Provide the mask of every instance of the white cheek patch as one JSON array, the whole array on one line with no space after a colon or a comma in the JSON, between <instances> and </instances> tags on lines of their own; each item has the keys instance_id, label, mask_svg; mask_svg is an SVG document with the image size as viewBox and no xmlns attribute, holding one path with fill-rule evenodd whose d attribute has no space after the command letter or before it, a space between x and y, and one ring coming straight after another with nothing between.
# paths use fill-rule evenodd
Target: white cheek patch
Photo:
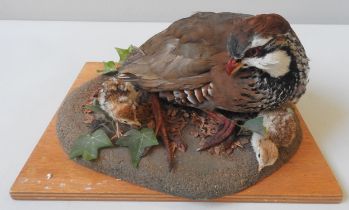
<instances>
[{"instance_id":1,"label":"white cheek patch","mask_svg":"<svg viewBox=\"0 0 349 210\"><path fill-rule=\"evenodd\" d=\"M288 71L289 73L289 67L291 60L290 56L284 51L278 50L275 51L267 54L263 57L258 57L246 58L242 60L242 63L248 66L255 67L260 69L268 73L273 77L279 77L285 75Z\"/></svg>"},{"instance_id":2,"label":"white cheek patch","mask_svg":"<svg viewBox=\"0 0 349 210\"><path fill-rule=\"evenodd\" d=\"M263 38L256 36L254 36L252 41L251 44L250 48L252 48L262 46L264 45L272 39L272 37L267 38Z\"/></svg>"}]
</instances>

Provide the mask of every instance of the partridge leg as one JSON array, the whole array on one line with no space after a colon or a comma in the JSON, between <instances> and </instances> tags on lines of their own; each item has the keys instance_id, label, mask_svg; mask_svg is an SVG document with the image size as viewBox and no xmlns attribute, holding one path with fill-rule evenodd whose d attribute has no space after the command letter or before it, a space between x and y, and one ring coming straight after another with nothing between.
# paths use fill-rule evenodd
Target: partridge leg
<instances>
[{"instance_id":1,"label":"partridge leg","mask_svg":"<svg viewBox=\"0 0 349 210\"><path fill-rule=\"evenodd\" d=\"M211 137L205 142L203 146L197 149L197 151L200 151L205 150L222 142L227 139L231 135L235 128L236 123L233 121L227 118L221 114L213 112L207 112L208 116L215 120L215 121L219 123L219 127L221 127L215 135Z\"/></svg>"},{"instance_id":2,"label":"partridge leg","mask_svg":"<svg viewBox=\"0 0 349 210\"><path fill-rule=\"evenodd\" d=\"M158 97L158 96L153 94L152 96L151 94L152 109L155 119L156 126L156 130L155 131L157 136L158 134L160 135L165 146L167 151L167 159L169 163L169 169L171 170L173 167L173 162L174 156L173 151L170 146L170 142L167 131L165 127L165 123L163 114Z\"/></svg>"}]
</instances>

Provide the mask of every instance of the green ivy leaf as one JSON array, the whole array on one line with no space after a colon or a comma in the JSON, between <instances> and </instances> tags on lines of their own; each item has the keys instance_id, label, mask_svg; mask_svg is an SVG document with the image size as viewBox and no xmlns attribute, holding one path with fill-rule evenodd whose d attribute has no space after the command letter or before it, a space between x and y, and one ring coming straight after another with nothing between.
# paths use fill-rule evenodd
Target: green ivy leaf
<instances>
[{"instance_id":1,"label":"green ivy leaf","mask_svg":"<svg viewBox=\"0 0 349 210\"><path fill-rule=\"evenodd\" d=\"M85 109L90 110L95 113L98 114L102 114L106 116L104 117L110 118L108 119L112 120L108 114L102 109L99 103L97 98L94 98L92 104L87 104L82 106L84 107L81 108Z\"/></svg>"},{"instance_id":2,"label":"green ivy leaf","mask_svg":"<svg viewBox=\"0 0 349 210\"><path fill-rule=\"evenodd\" d=\"M107 61L109 62L104 62L104 68L107 70L111 71L116 69L116 66L114 61Z\"/></svg>"},{"instance_id":3,"label":"green ivy leaf","mask_svg":"<svg viewBox=\"0 0 349 210\"><path fill-rule=\"evenodd\" d=\"M153 130L149 128L143 128L140 130L132 129L128 131L121 137L116 141L116 144L120 146L127 147L130 153L132 161L132 163L134 167L138 167L138 165L144 153L146 148L156 145L158 145L158 141L155 134Z\"/></svg>"},{"instance_id":4,"label":"green ivy leaf","mask_svg":"<svg viewBox=\"0 0 349 210\"><path fill-rule=\"evenodd\" d=\"M112 61L104 62L103 61L104 67L102 70L97 70L97 72L104 74L106 74L117 71L118 67L125 62L128 56L132 51L134 48L134 46L130 45L127 49L117 48L115 48L116 52L117 52L119 57L119 61L117 62Z\"/></svg>"},{"instance_id":5,"label":"green ivy leaf","mask_svg":"<svg viewBox=\"0 0 349 210\"><path fill-rule=\"evenodd\" d=\"M102 129L97 130L91 134L82 135L75 141L73 146L70 152L70 158L75 158L81 156L85 160L92 160L97 159L99 149L108 147L112 147L113 145L110 139L107 135Z\"/></svg>"},{"instance_id":6,"label":"green ivy leaf","mask_svg":"<svg viewBox=\"0 0 349 210\"><path fill-rule=\"evenodd\" d=\"M100 106L96 105L83 105L83 109L85 109L93 111L95 113L104 113L104 110L101 109Z\"/></svg>"},{"instance_id":7,"label":"green ivy leaf","mask_svg":"<svg viewBox=\"0 0 349 210\"><path fill-rule=\"evenodd\" d=\"M127 49L117 48L114 49L117 51L117 52L119 56L119 63L121 63L125 62L128 56L132 51L134 47L131 44Z\"/></svg>"},{"instance_id":8,"label":"green ivy leaf","mask_svg":"<svg viewBox=\"0 0 349 210\"><path fill-rule=\"evenodd\" d=\"M115 72L117 69L117 63L116 63L113 61L109 61L107 62L103 62L103 64L104 66L102 70L98 70L96 71L103 74L107 74L111 72Z\"/></svg>"},{"instance_id":9,"label":"green ivy leaf","mask_svg":"<svg viewBox=\"0 0 349 210\"><path fill-rule=\"evenodd\" d=\"M263 136L265 135L266 131L266 129L263 124L263 118L262 116L258 116L258 117L245 121L245 123L240 127L247 129L251 131L259 134Z\"/></svg>"}]
</instances>

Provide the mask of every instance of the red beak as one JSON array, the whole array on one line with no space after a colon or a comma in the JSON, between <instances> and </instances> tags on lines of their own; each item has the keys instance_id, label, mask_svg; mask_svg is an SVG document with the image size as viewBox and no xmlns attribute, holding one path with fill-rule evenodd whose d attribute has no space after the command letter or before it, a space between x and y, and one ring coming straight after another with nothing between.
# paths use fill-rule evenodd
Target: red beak
<instances>
[{"instance_id":1,"label":"red beak","mask_svg":"<svg viewBox=\"0 0 349 210\"><path fill-rule=\"evenodd\" d=\"M235 59L231 58L228 62L226 66L226 71L229 76L232 76L234 73L235 72L242 66L241 63L237 62Z\"/></svg>"}]
</instances>

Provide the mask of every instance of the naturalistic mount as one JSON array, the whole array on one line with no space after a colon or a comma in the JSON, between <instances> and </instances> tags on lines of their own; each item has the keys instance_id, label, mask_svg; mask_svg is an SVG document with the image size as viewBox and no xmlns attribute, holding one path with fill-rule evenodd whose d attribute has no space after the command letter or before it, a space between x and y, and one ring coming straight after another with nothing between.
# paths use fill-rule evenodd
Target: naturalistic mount
<instances>
[{"instance_id":1,"label":"naturalistic mount","mask_svg":"<svg viewBox=\"0 0 349 210\"><path fill-rule=\"evenodd\" d=\"M291 157L297 149L301 140L301 133L293 105L303 95L308 79L308 61L303 47L287 21L279 15L273 14L255 16L231 13L214 13L204 12L176 21L166 29L148 40L140 48L131 46L127 49L116 48L120 58L119 62L106 62L102 71L104 74L80 87L68 96L58 112L57 133L65 151L77 162L98 171L136 184L167 193L194 199L216 198L242 190L275 171Z\"/></svg>"}]
</instances>

